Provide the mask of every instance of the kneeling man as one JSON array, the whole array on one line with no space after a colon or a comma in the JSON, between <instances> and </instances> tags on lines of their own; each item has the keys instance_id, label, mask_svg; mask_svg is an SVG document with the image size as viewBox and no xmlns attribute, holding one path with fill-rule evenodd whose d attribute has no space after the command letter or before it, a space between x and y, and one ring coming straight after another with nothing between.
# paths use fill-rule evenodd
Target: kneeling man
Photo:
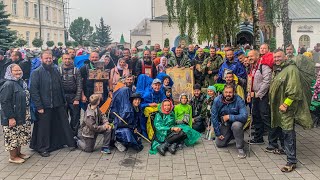
<instances>
[{"instance_id":1,"label":"kneeling man","mask_svg":"<svg viewBox=\"0 0 320 180\"><path fill-rule=\"evenodd\" d=\"M216 137L216 144L218 148L226 147L230 141L234 138L236 143L237 148L239 153L238 157L242 159L246 157L244 150L244 132L243 127L247 120L248 114L246 108L245 103L241 97L235 94L235 86L226 84L223 94L218 96L214 99L214 103L211 109L211 119L214 129Z\"/></svg>"}]
</instances>

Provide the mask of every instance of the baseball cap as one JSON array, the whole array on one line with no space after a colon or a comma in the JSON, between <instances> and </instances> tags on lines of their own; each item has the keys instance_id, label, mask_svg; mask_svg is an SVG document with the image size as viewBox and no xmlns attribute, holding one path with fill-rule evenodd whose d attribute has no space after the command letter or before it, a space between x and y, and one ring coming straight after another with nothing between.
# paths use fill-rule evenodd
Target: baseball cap
<instances>
[{"instance_id":1,"label":"baseball cap","mask_svg":"<svg viewBox=\"0 0 320 180\"><path fill-rule=\"evenodd\" d=\"M160 83L161 85L161 80L156 78L156 79L153 80L152 84L155 84Z\"/></svg>"}]
</instances>

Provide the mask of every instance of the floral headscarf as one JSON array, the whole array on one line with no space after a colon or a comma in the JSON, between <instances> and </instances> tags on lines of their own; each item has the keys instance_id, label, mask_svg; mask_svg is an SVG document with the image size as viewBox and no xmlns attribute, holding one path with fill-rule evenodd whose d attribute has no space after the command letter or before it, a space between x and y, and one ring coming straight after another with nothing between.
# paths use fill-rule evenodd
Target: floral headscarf
<instances>
[{"instance_id":1,"label":"floral headscarf","mask_svg":"<svg viewBox=\"0 0 320 180\"><path fill-rule=\"evenodd\" d=\"M23 77L23 72L21 72L21 77L19 79L13 76L12 71L13 66L19 66L16 64L12 64L8 66L6 70L5 77L3 77L7 80L18 81ZM23 88L26 89L27 89L27 85L24 81L23 83Z\"/></svg>"},{"instance_id":2,"label":"floral headscarf","mask_svg":"<svg viewBox=\"0 0 320 180\"><path fill-rule=\"evenodd\" d=\"M165 99L165 101L164 99L160 105L161 111L162 113L167 115L171 113L173 109L174 106L173 105L172 101L168 100L170 99ZM169 112L166 112L164 109L164 105L163 107L164 102L170 102L171 108Z\"/></svg>"}]
</instances>

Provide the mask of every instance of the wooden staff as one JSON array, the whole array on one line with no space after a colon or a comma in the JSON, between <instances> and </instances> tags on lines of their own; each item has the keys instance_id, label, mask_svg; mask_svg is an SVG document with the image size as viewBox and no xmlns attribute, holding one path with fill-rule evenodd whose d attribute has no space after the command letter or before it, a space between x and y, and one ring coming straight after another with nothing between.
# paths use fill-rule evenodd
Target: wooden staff
<instances>
[{"instance_id":1,"label":"wooden staff","mask_svg":"<svg viewBox=\"0 0 320 180\"><path fill-rule=\"evenodd\" d=\"M117 116L124 124L128 125L128 123L124 120L115 112L112 113ZM136 131L137 134L148 142L150 143L152 142L141 134L142 133L137 132Z\"/></svg>"}]
</instances>

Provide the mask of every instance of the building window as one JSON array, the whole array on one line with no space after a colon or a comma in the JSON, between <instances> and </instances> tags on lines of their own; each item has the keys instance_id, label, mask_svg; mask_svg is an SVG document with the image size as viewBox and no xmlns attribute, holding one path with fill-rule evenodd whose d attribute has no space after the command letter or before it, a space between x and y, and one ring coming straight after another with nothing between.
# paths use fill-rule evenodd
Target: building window
<instances>
[{"instance_id":1,"label":"building window","mask_svg":"<svg viewBox=\"0 0 320 180\"><path fill-rule=\"evenodd\" d=\"M27 45L29 48L30 42L30 32L28 30L26 33L26 39Z\"/></svg>"},{"instance_id":2,"label":"building window","mask_svg":"<svg viewBox=\"0 0 320 180\"><path fill-rule=\"evenodd\" d=\"M39 38L39 32L36 32L35 34L35 38Z\"/></svg>"},{"instance_id":3,"label":"building window","mask_svg":"<svg viewBox=\"0 0 320 180\"><path fill-rule=\"evenodd\" d=\"M38 18L39 11L38 10L38 4L34 4L34 18Z\"/></svg>"},{"instance_id":4,"label":"building window","mask_svg":"<svg viewBox=\"0 0 320 180\"><path fill-rule=\"evenodd\" d=\"M45 7L45 19L48 20L49 20L49 7Z\"/></svg>"},{"instance_id":5,"label":"building window","mask_svg":"<svg viewBox=\"0 0 320 180\"><path fill-rule=\"evenodd\" d=\"M24 9L25 17L29 17L29 2L26 0L24 5Z\"/></svg>"},{"instance_id":6,"label":"building window","mask_svg":"<svg viewBox=\"0 0 320 180\"><path fill-rule=\"evenodd\" d=\"M12 0L12 13L13 15L17 15L17 0Z\"/></svg>"},{"instance_id":7,"label":"building window","mask_svg":"<svg viewBox=\"0 0 320 180\"><path fill-rule=\"evenodd\" d=\"M50 33L47 33L47 41L50 41Z\"/></svg>"},{"instance_id":8,"label":"building window","mask_svg":"<svg viewBox=\"0 0 320 180\"><path fill-rule=\"evenodd\" d=\"M310 37L307 35L302 35L301 37L300 35L299 42L299 47L301 47L305 46L306 50L308 48L310 48Z\"/></svg>"}]
</instances>

